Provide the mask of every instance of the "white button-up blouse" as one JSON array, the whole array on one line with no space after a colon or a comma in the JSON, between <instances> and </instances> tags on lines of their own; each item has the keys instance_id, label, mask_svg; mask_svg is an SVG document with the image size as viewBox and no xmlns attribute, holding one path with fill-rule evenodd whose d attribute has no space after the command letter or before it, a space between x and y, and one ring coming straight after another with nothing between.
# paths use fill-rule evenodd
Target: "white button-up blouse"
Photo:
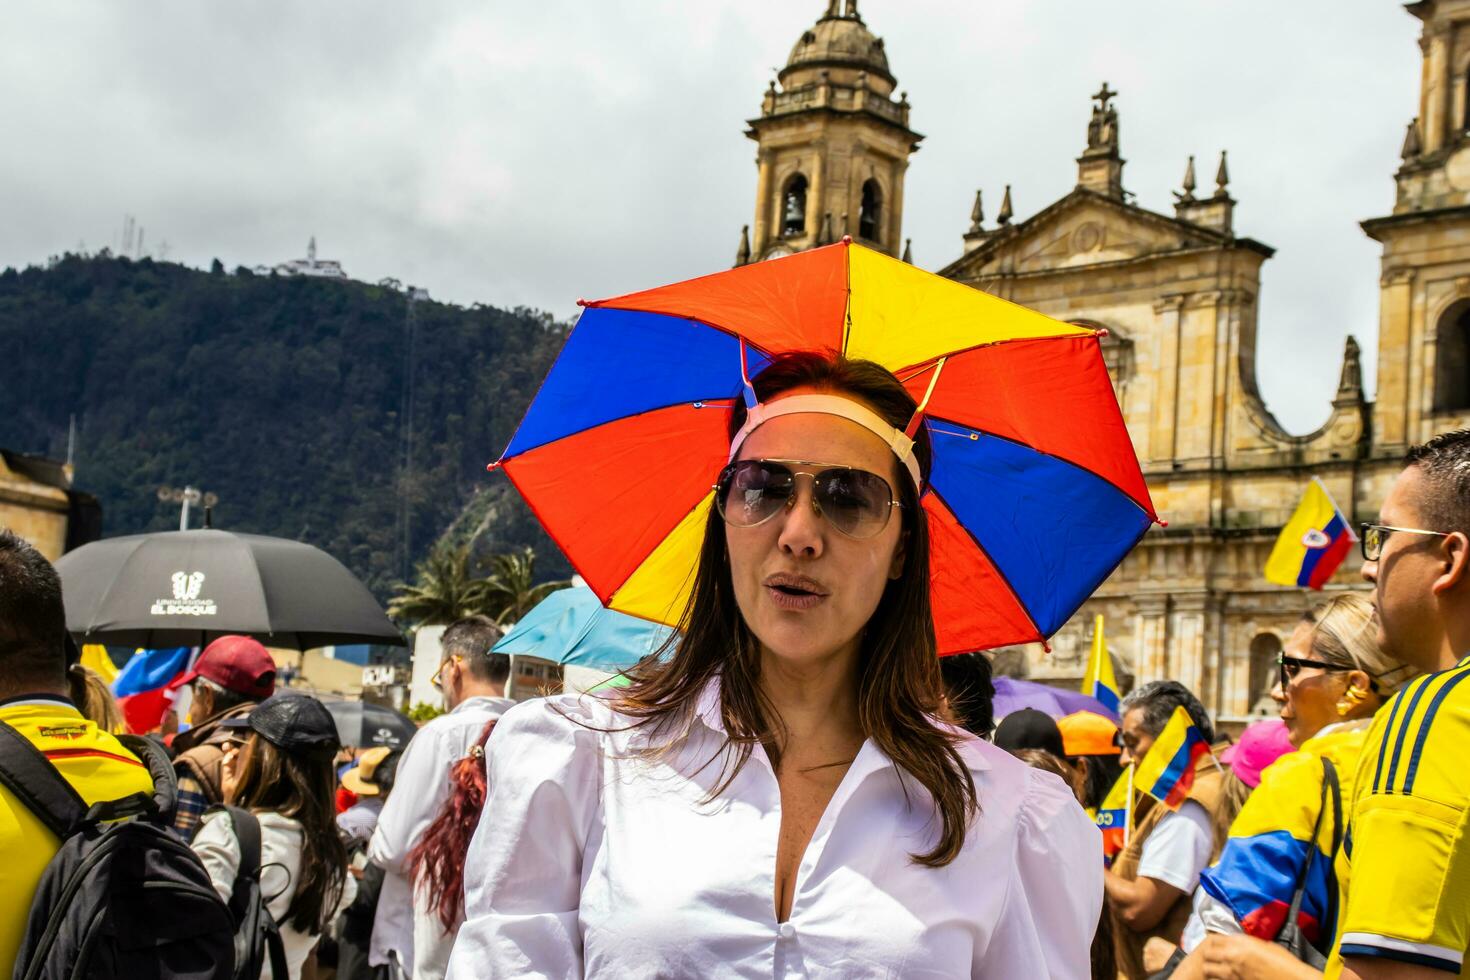
<instances>
[{"instance_id":1,"label":"white button-up blouse","mask_svg":"<svg viewBox=\"0 0 1470 980\"><path fill-rule=\"evenodd\" d=\"M527 702L506 713L489 743L486 804L468 853L465 873L466 919L453 949L447 978L812 978L1085 978L1103 894L1100 834L1058 777L1032 769L987 742L968 738L959 748L979 791L980 810L958 858L941 868L925 868L910 859L937 841L938 819L927 792L868 740L862 747L822 816L799 867L789 921L776 923L773 898L781 799L774 771L759 744L732 783L713 801L706 797L726 773L717 681L705 690L688 731L649 754L650 738L593 696L568 696Z\"/></svg>"}]
</instances>

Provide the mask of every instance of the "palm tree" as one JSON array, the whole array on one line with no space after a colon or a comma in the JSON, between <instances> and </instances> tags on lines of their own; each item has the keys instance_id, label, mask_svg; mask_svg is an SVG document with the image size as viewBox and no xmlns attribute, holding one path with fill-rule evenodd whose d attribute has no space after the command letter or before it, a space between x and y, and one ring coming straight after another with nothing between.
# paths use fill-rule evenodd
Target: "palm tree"
<instances>
[{"instance_id":1,"label":"palm tree","mask_svg":"<svg viewBox=\"0 0 1470 980\"><path fill-rule=\"evenodd\" d=\"M491 574L486 583L490 604L496 609L495 618L502 625L516 622L551 593L572 586L569 580L556 580L536 584L534 575L535 553L530 547L518 551L491 557Z\"/></svg>"},{"instance_id":2,"label":"palm tree","mask_svg":"<svg viewBox=\"0 0 1470 980\"><path fill-rule=\"evenodd\" d=\"M395 619L415 625L449 624L467 616L481 614L494 615L502 606L498 595L491 592L489 580L476 575L471 568L470 544L456 546L447 541L439 541L423 561L416 566L416 580L413 584L399 583L394 587L396 593L387 606L388 614Z\"/></svg>"}]
</instances>

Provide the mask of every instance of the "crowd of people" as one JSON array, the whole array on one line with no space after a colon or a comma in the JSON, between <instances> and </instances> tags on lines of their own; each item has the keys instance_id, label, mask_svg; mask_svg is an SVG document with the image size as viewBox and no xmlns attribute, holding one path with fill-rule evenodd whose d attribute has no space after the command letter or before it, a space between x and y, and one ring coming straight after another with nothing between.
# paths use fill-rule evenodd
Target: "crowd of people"
<instances>
[{"instance_id":1,"label":"crowd of people","mask_svg":"<svg viewBox=\"0 0 1470 980\"><path fill-rule=\"evenodd\" d=\"M1337 591L1308 609L1285 645L1272 694L1280 715L1227 738L1195 694L1174 680L1149 680L1125 694L1117 713L1017 711L995 719L990 660L982 654L936 657L924 493L930 450L911 394L888 372L830 354L777 356L731 413L729 465L721 472L677 638L604 692L508 701L499 627L479 616L448 627L435 680L448 708L399 749L342 746L330 713L312 696L278 688L270 653L248 636L215 639L192 667L189 726L168 742L172 771L145 766L154 749L129 739L109 698L76 662L54 569L17 535L0 532L0 895L0 973L36 955L36 925L59 913L29 901L73 842L55 832L24 783L2 775L22 741L40 752L86 807L158 793L169 811L102 812L102 820L153 819L190 850L232 924L235 955L265 976L365 978L590 977L1410 977L1460 973L1470 936L1470 770L1459 758L1470 735L1470 499L1470 430L1443 434L1412 450L1362 542L1369 592ZM1211 751L1189 754L1177 795L1158 800L1132 781L1164 748L1180 716Z\"/></svg>"}]
</instances>

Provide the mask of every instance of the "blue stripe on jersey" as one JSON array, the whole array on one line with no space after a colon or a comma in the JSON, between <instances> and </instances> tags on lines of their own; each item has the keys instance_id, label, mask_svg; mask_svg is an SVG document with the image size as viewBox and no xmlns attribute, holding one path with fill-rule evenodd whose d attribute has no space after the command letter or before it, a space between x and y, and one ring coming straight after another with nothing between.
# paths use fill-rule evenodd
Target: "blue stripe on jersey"
<instances>
[{"instance_id":1,"label":"blue stripe on jersey","mask_svg":"<svg viewBox=\"0 0 1470 980\"><path fill-rule=\"evenodd\" d=\"M1420 699L1436 675L1429 675L1416 688L1405 712L1398 732L1383 793L1394 794L1394 784L1404 744ZM1389 733L1385 733L1386 742Z\"/></svg>"},{"instance_id":2,"label":"blue stripe on jersey","mask_svg":"<svg viewBox=\"0 0 1470 980\"><path fill-rule=\"evenodd\" d=\"M1369 957L1393 960L1427 967L1455 974L1459 973L1461 965L1451 960L1418 952L1357 944L1342 943L1339 950L1341 956Z\"/></svg>"},{"instance_id":3,"label":"blue stripe on jersey","mask_svg":"<svg viewBox=\"0 0 1470 980\"><path fill-rule=\"evenodd\" d=\"M1420 757L1436 713L1447 696L1454 687L1466 679L1470 674L1462 668L1442 685L1429 704L1417 734L1406 772L1403 790L1403 795L1411 795Z\"/></svg>"},{"instance_id":4,"label":"blue stripe on jersey","mask_svg":"<svg viewBox=\"0 0 1470 980\"><path fill-rule=\"evenodd\" d=\"M1388 743L1392 736L1400 708L1408 697L1410 688L1406 688L1393 698L1388 719L1383 732L1383 736L1380 742L1379 755L1372 788L1374 794L1384 792L1381 782ZM1410 683L1411 687L1420 682L1415 681Z\"/></svg>"}]
</instances>

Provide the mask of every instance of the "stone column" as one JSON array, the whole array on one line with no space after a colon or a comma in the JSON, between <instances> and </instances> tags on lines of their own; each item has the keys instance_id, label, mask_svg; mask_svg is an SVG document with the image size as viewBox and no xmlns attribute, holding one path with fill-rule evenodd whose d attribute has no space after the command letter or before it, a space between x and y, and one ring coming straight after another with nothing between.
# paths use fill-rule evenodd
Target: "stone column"
<instances>
[{"instance_id":1,"label":"stone column","mask_svg":"<svg viewBox=\"0 0 1470 980\"><path fill-rule=\"evenodd\" d=\"M1207 627L1209 596L1201 592L1173 596L1173 611L1171 615L1170 671L1168 675L1190 689L1209 707L1215 699L1212 692L1203 690L1207 649Z\"/></svg>"},{"instance_id":2,"label":"stone column","mask_svg":"<svg viewBox=\"0 0 1470 980\"><path fill-rule=\"evenodd\" d=\"M807 239L808 243L815 243L821 233L825 219L825 213L832 208L826 198L828 155L825 139L814 144L815 155L810 165L811 178L808 190ZM840 221L840 213L833 213L833 236L841 236L837 226Z\"/></svg>"},{"instance_id":3,"label":"stone column","mask_svg":"<svg viewBox=\"0 0 1470 980\"><path fill-rule=\"evenodd\" d=\"M779 223L780 219L779 213L782 201L772 199L773 194L772 187L773 153L768 149L760 149L757 156L758 166L757 204L754 225L754 232L752 257L757 260L763 257L772 236L771 231L774 222Z\"/></svg>"},{"instance_id":4,"label":"stone column","mask_svg":"<svg viewBox=\"0 0 1470 980\"><path fill-rule=\"evenodd\" d=\"M1407 446L1409 439L1409 420L1412 390L1409 385L1410 338L1412 331L1412 290L1415 276L1412 269L1399 268L1386 270L1381 279L1380 308L1380 327L1378 351L1377 390L1373 414L1373 437L1376 448L1398 448Z\"/></svg>"},{"instance_id":5,"label":"stone column","mask_svg":"<svg viewBox=\"0 0 1470 980\"><path fill-rule=\"evenodd\" d=\"M1425 31L1428 47L1425 53L1422 82L1423 87L1422 108L1424 126L1423 149L1426 154L1433 153L1446 145L1449 106L1450 70L1449 62L1450 28L1448 24L1427 25Z\"/></svg>"},{"instance_id":6,"label":"stone column","mask_svg":"<svg viewBox=\"0 0 1470 980\"><path fill-rule=\"evenodd\" d=\"M1137 616L1134 672L1136 685L1163 678L1166 674L1169 637L1169 623L1168 619L1169 597L1165 595L1149 595L1136 597Z\"/></svg>"},{"instance_id":7,"label":"stone column","mask_svg":"<svg viewBox=\"0 0 1470 980\"><path fill-rule=\"evenodd\" d=\"M1190 294L1186 299L1179 323L1176 382L1177 386L1174 454L1177 459L1200 460L1212 456L1215 417L1217 413L1216 363L1218 357L1224 356L1217 338L1219 291Z\"/></svg>"},{"instance_id":8,"label":"stone column","mask_svg":"<svg viewBox=\"0 0 1470 980\"><path fill-rule=\"evenodd\" d=\"M889 196L890 200L884 220L887 229L884 249L890 254L896 256L901 255L902 245L902 212L904 200L904 181L908 164L907 160L895 159L890 170L891 187Z\"/></svg>"},{"instance_id":9,"label":"stone column","mask_svg":"<svg viewBox=\"0 0 1470 980\"><path fill-rule=\"evenodd\" d=\"M1157 319L1153 403L1153 417L1146 446L1141 448L1145 461L1168 462L1175 457L1175 432L1177 420L1180 313L1184 298L1178 294L1161 297L1153 306Z\"/></svg>"}]
</instances>

